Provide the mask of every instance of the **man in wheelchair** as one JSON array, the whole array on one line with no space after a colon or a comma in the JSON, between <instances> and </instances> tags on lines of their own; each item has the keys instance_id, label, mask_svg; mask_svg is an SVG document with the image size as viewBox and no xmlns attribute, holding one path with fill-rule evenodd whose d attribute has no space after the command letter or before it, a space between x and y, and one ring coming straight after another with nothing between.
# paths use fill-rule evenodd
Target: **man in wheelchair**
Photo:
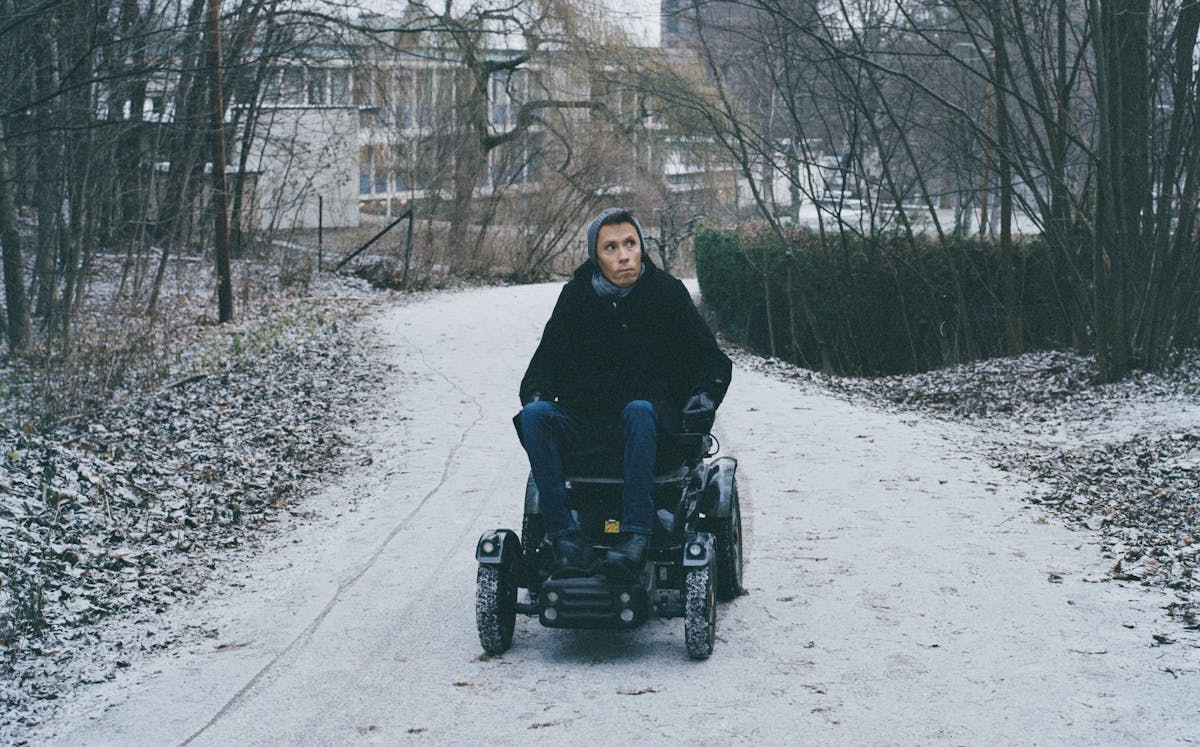
<instances>
[{"instance_id":1,"label":"man in wheelchair","mask_svg":"<svg viewBox=\"0 0 1200 747\"><path fill-rule=\"evenodd\" d=\"M516 420L539 495L539 507L554 554L553 574L637 577L642 572L654 523L654 469L660 448L679 432L707 433L730 382L732 367L680 281L657 267L643 252L642 228L634 216L621 209L605 209L587 227L588 257L562 291L520 385L522 409ZM607 442L618 444L623 456L620 533L617 542L600 558L582 533L567 501L563 458L584 447Z\"/></svg>"}]
</instances>

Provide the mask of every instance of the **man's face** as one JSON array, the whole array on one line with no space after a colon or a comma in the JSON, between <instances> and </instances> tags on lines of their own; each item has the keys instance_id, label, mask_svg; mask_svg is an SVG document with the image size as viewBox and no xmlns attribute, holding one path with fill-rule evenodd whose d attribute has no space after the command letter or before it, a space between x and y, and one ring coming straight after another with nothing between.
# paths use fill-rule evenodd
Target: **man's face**
<instances>
[{"instance_id":1,"label":"man's face","mask_svg":"<svg viewBox=\"0 0 1200 747\"><path fill-rule=\"evenodd\" d=\"M637 230L632 223L620 223L602 226L598 231L596 253L602 274L612 283L621 289L635 284L640 274L642 261L642 249Z\"/></svg>"}]
</instances>

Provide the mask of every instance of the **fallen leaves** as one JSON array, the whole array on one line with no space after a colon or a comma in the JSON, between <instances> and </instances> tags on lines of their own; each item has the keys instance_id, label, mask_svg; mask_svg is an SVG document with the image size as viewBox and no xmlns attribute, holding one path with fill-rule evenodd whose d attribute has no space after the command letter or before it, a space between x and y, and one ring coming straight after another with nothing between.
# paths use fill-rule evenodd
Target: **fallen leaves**
<instances>
[{"instance_id":1,"label":"fallen leaves","mask_svg":"<svg viewBox=\"0 0 1200 747\"><path fill-rule=\"evenodd\" d=\"M1050 509L1072 523L1098 533L1103 552L1116 560L1107 574L1113 580L1151 584L1177 590L1189 604L1200 580L1200 554L1191 533L1200 512L1200 471L1179 467L1180 460L1200 448L1200 430L1195 433L1141 434L1121 442L1009 455L1012 462L1044 485L1044 491L1030 500Z\"/></svg>"},{"instance_id":2,"label":"fallen leaves","mask_svg":"<svg viewBox=\"0 0 1200 747\"><path fill-rule=\"evenodd\" d=\"M59 675L81 643L96 640L95 626L115 614L158 613L200 590L222 552L244 545L254 530L300 513L304 496L348 461L345 423L383 379L384 373L369 355L365 329L351 322L364 306L360 298L341 305L334 298L308 299L281 305L230 328L184 329L170 348L145 364L153 369L169 358L178 370L127 372L128 385L86 411L86 416L63 418L54 426L35 427L22 414L39 403L21 400L22 392L0 404L0 505L0 726L18 721L33 701L51 698L64 684ZM106 681L120 664L109 664L79 676L84 681ZM169 383L151 387L154 376Z\"/></svg>"}]
</instances>

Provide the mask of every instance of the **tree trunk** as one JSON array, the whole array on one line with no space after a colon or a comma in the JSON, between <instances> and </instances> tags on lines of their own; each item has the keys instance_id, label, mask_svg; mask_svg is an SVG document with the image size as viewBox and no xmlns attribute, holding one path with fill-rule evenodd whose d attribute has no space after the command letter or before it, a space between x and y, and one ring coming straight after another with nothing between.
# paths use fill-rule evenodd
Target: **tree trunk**
<instances>
[{"instance_id":1,"label":"tree trunk","mask_svg":"<svg viewBox=\"0 0 1200 747\"><path fill-rule=\"evenodd\" d=\"M1000 252L1007 352L1011 357L1023 353L1023 346L1020 316L1020 300L1017 288L1015 258L1012 237L1012 218L1013 200L1012 171L1009 152L1010 142L1006 90L1009 65L1000 0L992 0L990 9L993 34L994 68L994 87L997 139L996 151L1000 193Z\"/></svg>"},{"instance_id":2,"label":"tree trunk","mask_svg":"<svg viewBox=\"0 0 1200 747\"><path fill-rule=\"evenodd\" d=\"M60 117L62 107L57 105L58 98L54 97L36 109L37 131L34 137L36 158L34 190L38 217L34 269L35 313L42 319L51 318L56 301L57 279L55 270L58 258L56 232L60 220L63 196L57 189L60 183L59 171L63 163L62 148L54 136L52 125L56 110ZM55 70L57 42L52 38L43 21L36 24L34 54L38 59L35 75L37 94L42 97L52 97L59 86Z\"/></svg>"},{"instance_id":3,"label":"tree trunk","mask_svg":"<svg viewBox=\"0 0 1200 747\"><path fill-rule=\"evenodd\" d=\"M488 100L489 77L476 53L475 46L467 40L460 40L465 71L458 80L468 86L465 98L462 102L465 125L460 131L454 159L453 172L454 203L451 209L449 234L446 249L454 256L464 256L471 252L470 237L475 191L486 175L488 154L482 143L487 138L489 117Z\"/></svg>"},{"instance_id":4,"label":"tree trunk","mask_svg":"<svg viewBox=\"0 0 1200 747\"><path fill-rule=\"evenodd\" d=\"M214 219L215 259L220 323L231 321L233 317L233 305L228 214L226 190L224 124L224 104L221 87L220 0L209 0L208 11L208 44L207 48L209 77L210 108L213 141L212 146L212 204Z\"/></svg>"},{"instance_id":5,"label":"tree trunk","mask_svg":"<svg viewBox=\"0 0 1200 747\"><path fill-rule=\"evenodd\" d=\"M10 354L22 352L28 348L30 340L30 324L28 304L23 281L23 268L16 212L10 189L8 158L4 138L3 123L0 121L0 244L2 242L7 338Z\"/></svg>"},{"instance_id":6,"label":"tree trunk","mask_svg":"<svg viewBox=\"0 0 1200 747\"><path fill-rule=\"evenodd\" d=\"M1116 381L1128 375L1131 367L1130 310L1130 281L1144 254L1142 218L1150 200L1146 137L1149 127L1148 67L1148 0L1092 0L1092 9L1096 24L1097 93L1100 114L1096 213L1096 248L1093 265L1097 364L1102 381Z\"/></svg>"}]
</instances>

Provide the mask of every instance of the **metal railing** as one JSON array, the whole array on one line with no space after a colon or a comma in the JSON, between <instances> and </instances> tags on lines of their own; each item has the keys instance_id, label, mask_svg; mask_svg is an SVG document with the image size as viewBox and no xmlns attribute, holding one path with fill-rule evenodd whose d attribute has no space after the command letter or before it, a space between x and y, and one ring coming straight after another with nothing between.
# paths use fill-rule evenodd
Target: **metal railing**
<instances>
[{"instance_id":1,"label":"metal railing","mask_svg":"<svg viewBox=\"0 0 1200 747\"><path fill-rule=\"evenodd\" d=\"M405 245L404 262L402 285L406 287L409 274L413 234L414 211L411 204L403 213L358 248L348 254L335 266L334 271L339 271L349 262L363 252L402 221L408 221Z\"/></svg>"}]
</instances>

